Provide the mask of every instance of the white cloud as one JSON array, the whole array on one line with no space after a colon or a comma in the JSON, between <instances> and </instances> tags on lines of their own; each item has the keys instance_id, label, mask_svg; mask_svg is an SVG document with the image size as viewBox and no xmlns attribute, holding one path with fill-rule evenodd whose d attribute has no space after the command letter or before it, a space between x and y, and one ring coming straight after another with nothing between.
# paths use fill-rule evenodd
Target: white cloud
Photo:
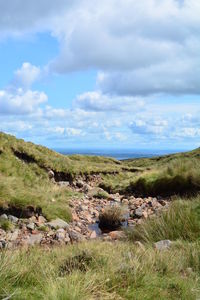
<instances>
[{"instance_id":1,"label":"white cloud","mask_svg":"<svg viewBox=\"0 0 200 300\"><path fill-rule=\"evenodd\" d=\"M96 91L94 92L87 92L80 95L75 99L74 104L75 107L79 107L87 111L94 111L98 112L111 111L128 111L133 110L131 111L136 111L142 107L144 106L144 102L142 99L134 97L121 97L103 94L100 92Z\"/></svg>"},{"instance_id":2,"label":"white cloud","mask_svg":"<svg viewBox=\"0 0 200 300\"><path fill-rule=\"evenodd\" d=\"M11 114L15 115L20 114L30 114L35 113L38 111L40 104L41 104L47 101L47 96L46 94L42 92L34 91L29 90L25 91L21 89L18 89L14 94L6 90L0 90L0 114Z\"/></svg>"},{"instance_id":3,"label":"white cloud","mask_svg":"<svg viewBox=\"0 0 200 300\"><path fill-rule=\"evenodd\" d=\"M37 67L33 65L28 62L24 62L22 65L22 67L14 72L14 78L12 84L14 84L14 85L26 88L30 88L35 81L39 79L41 74L41 70L40 67Z\"/></svg>"}]
</instances>

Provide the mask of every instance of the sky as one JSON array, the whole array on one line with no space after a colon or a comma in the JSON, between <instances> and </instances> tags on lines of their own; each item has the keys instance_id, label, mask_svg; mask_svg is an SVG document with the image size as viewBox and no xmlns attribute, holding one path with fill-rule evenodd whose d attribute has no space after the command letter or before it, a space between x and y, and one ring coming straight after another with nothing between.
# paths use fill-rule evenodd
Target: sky
<instances>
[{"instance_id":1,"label":"sky","mask_svg":"<svg viewBox=\"0 0 200 300\"><path fill-rule=\"evenodd\" d=\"M25 0L0 0L0 130L24 139L53 148L73 148L158 149L186 150L200 147L200 1L194 0L48 0L33 1Z\"/></svg>"}]
</instances>

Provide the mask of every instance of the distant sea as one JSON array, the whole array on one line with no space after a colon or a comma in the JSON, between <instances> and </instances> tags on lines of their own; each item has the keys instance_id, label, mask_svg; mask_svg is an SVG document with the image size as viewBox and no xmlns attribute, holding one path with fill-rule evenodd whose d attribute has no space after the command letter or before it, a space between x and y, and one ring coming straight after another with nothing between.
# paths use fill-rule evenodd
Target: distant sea
<instances>
[{"instance_id":1,"label":"distant sea","mask_svg":"<svg viewBox=\"0 0 200 300\"><path fill-rule=\"evenodd\" d=\"M78 154L83 155L98 156L111 157L119 160L123 160L133 158L142 158L146 157L149 158L151 157L165 155L174 153L181 152L181 150L173 150L175 151L169 150L133 150L127 149L129 150L117 149L111 149L113 150L105 149L58 149L54 148L54 150L62 154L67 155Z\"/></svg>"}]
</instances>

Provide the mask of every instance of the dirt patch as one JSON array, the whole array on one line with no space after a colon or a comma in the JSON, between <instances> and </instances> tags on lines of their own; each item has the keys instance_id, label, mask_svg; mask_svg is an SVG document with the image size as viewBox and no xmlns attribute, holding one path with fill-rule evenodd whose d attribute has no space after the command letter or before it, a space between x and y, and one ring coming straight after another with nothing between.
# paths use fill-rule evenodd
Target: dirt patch
<instances>
[{"instance_id":1,"label":"dirt patch","mask_svg":"<svg viewBox=\"0 0 200 300\"><path fill-rule=\"evenodd\" d=\"M24 162L29 164L30 163L37 163L37 161L30 155L26 153L17 151L15 150L13 150L13 152L16 157Z\"/></svg>"},{"instance_id":2,"label":"dirt patch","mask_svg":"<svg viewBox=\"0 0 200 300\"><path fill-rule=\"evenodd\" d=\"M4 207L0 207L0 215L3 214L16 216L18 218L29 218L35 215L36 214L41 215L42 213L42 209L39 207L35 208L32 206L28 206L24 208L20 208L13 206L9 206L5 208Z\"/></svg>"}]
</instances>

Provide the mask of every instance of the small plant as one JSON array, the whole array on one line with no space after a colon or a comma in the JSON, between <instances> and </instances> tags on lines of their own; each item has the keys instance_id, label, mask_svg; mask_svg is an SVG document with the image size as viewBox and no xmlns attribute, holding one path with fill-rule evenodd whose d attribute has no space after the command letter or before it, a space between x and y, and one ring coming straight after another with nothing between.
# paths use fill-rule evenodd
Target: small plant
<instances>
[{"instance_id":1,"label":"small plant","mask_svg":"<svg viewBox=\"0 0 200 300\"><path fill-rule=\"evenodd\" d=\"M13 224L8 220L0 220L0 228L1 228L6 231L8 231L12 229L13 228Z\"/></svg>"},{"instance_id":2,"label":"small plant","mask_svg":"<svg viewBox=\"0 0 200 300\"><path fill-rule=\"evenodd\" d=\"M107 192L103 190L100 190L93 196L99 199L105 199L109 197L109 194Z\"/></svg>"},{"instance_id":3,"label":"small plant","mask_svg":"<svg viewBox=\"0 0 200 300\"><path fill-rule=\"evenodd\" d=\"M43 225L39 227L38 230L44 232L48 232L49 229L48 226Z\"/></svg>"},{"instance_id":4,"label":"small plant","mask_svg":"<svg viewBox=\"0 0 200 300\"><path fill-rule=\"evenodd\" d=\"M67 275L71 273L76 270L83 272L86 272L89 266L91 266L91 265L94 260L93 256L88 252L86 251L82 251L81 253L72 257L70 257L66 260L64 262L60 267L59 269L60 271L60 275L63 276Z\"/></svg>"},{"instance_id":5,"label":"small plant","mask_svg":"<svg viewBox=\"0 0 200 300\"><path fill-rule=\"evenodd\" d=\"M123 219L123 211L121 207L117 206L113 206L106 208L104 212L100 214L99 219L99 227L102 229L109 230L113 230L119 228Z\"/></svg>"}]
</instances>

